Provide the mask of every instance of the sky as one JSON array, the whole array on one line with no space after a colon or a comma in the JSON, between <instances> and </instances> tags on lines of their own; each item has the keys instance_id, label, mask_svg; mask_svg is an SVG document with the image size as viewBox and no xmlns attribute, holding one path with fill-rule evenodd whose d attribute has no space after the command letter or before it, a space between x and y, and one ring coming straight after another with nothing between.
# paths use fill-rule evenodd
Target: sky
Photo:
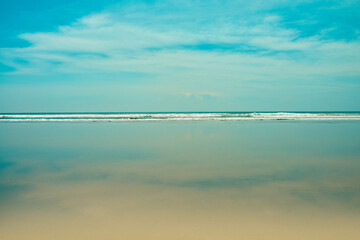
<instances>
[{"instance_id":1,"label":"sky","mask_svg":"<svg viewBox=\"0 0 360 240\"><path fill-rule=\"evenodd\" d=\"M331 0L270 0L266 1L224 0L182 0L154 1L84 0L1 0L0 5L0 112L108 112L219 111L360 111L360 0L335 1Z\"/></svg>"}]
</instances>

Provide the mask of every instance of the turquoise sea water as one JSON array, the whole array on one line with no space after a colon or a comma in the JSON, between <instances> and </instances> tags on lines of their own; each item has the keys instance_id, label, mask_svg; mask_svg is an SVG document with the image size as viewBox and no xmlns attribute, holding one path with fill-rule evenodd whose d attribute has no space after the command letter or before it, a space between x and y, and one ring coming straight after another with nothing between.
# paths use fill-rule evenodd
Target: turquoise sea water
<instances>
[{"instance_id":1,"label":"turquoise sea water","mask_svg":"<svg viewBox=\"0 0 360 240\"><path fill-rule=\"evenodd\" d=\"M312 117L312 121L201 121L187 121L59 122L0 122L0 239L360 239L360 203L360 122L350 119L318 121Z\"/></svg>"}]
</instances>

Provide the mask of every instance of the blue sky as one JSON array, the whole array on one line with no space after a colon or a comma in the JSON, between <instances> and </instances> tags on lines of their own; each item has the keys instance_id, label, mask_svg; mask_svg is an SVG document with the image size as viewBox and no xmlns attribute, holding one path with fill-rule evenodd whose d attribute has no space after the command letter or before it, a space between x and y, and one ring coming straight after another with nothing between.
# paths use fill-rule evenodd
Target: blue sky
<instances>
[{"instance_id":1,"label":"blue sky","mask_svg":"<svg viewBox=\"0 0 360 240\"><path fill-rule=\"evenodd\" d=\"M360 110L360 1L312 1L302 0L286 1L282 0L254 1L186 1L173 0L169 1L61 0L50 1L42 0L2 0L0 4L0 112L128 111L245 111L276 110Z\"/></svg>"}]
</instances>

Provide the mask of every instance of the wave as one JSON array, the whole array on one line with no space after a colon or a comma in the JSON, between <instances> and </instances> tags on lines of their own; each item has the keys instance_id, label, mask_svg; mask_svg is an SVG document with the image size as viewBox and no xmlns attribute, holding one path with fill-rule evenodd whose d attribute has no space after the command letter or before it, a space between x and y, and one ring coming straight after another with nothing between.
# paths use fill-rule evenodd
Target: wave
<instances>
[{"instance_id":1,"label":"wave","mask_svg":"<svg viewBox=\"0 0 360 240\"><path fill-rule=\"evenodd\" d=\"M360 120L360 112L343 112L339 113L319 112L229 112L223 113L216 112L212 113L44 113L38 114L34 113L18 114L0 114L0 122L63 122L108 122L131 121L233 121L266 120L292 120L303 121L310 120L314 121L323 120L333 121L340 120Z\"/></svg>"}]
</instances>

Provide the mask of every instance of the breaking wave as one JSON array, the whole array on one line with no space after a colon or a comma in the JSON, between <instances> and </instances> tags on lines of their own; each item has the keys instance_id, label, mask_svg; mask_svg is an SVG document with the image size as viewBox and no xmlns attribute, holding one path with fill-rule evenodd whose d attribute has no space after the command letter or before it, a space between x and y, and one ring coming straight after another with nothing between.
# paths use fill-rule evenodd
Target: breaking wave
<instances>
[{"instance_id":1,"label":"breaking wave","mask_svg":"<svg viewBox=\"0 0 360 240\"><path fill-rule=\"evenodd\" d=\"M340 120L360 120L360 112L217 112L197 113L194 112L190 113L30 113L0 114L0 122L41 122L45 121L52 122L104 122L129 121L238 121L261 120L292 120L303 121L310 120L314 121L321 120L333 121Z\"/></svg>"}]
</instances>

